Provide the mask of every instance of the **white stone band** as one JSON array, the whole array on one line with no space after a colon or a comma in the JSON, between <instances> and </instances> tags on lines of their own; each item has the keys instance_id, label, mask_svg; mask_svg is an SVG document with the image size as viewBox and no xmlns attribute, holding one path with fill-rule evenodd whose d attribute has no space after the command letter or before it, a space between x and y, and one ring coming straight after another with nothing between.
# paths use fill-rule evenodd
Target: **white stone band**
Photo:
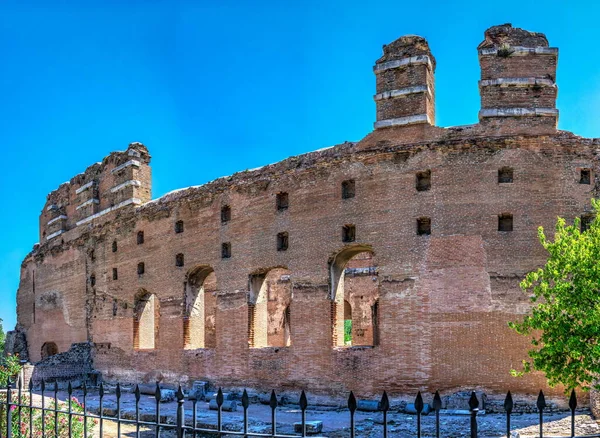
<instances>
[{"instance_id":1,"label":"white stone band","mask_svg":"<svg viewBox=\"0 0 600 438\"><path fill-rule=\"evenodd\" d=\"M88 200L76 207L76 210L78 210L92 204L99 204L99 200L95 198L93 198Z\"/></svg>"},{"instance_id":2,"label":"white stone band","mask_svg":"<svg viewBox=\"0 0 600 438\"><path fill-rule=\"evenodd\" d=\"M77 226L86 223L113 211L131 204L137 205L141 204L141 200L137 198L130 198L112 207L108 208L88 217L81 220L76 223Z\"/></svg>"},{"instance_id":3,"label":"white stone band","mask_svg":"<svg viewBox=\"0 0 600 438\"><path fill-rule=\"evenodd\" d=\"M46 237L46 240L49 240L60 235L66 231L64 230L60 230L56 232L51 234Z\"/></svg>"},{"instance_id":4,"label":"white stone band","mask_svg":"<svg viewBox=\"0 0 600 438\"><path fill-rule=\"evenodd\" d=\"M510 52L510 56L526 56L530 54L543 55L551 55L558 56L558 48L544 47L532 47L512 46L507 48ZM498 56L498 51L503 49L495 48L485 48L479 50L479 56Z\"/></svg>"},{"instance_id":5,"label":"white stone band","mask_svg":"<svg viewBox=\"0 0 600 438\"><path fill-rule=\"evenodd\" d=\"M543 79L532 77L527 78L502 78L483 80L479 81L480 87L496 86L505 87L530 87L535 86L548 87L552 87L556 88L555 82L549 79Z\"/></svg>"},{"instance_id":6,"label":"white stone band","mask_svg":"<svg viewBox=\"0 0 600 438\"><path fill-rule=\"evenodd\" d=\"M67 216L65 215L61 215L47 222L47 225L51 225L51 224L60 220L67 219Z\"/></svg>"},{"instance_id":7,"label":"white stone band","mask_svg":"<svg viewBox=\"0 0 600 438\"><path fill-rule=\"evenodd\" d=\"M110 189L111 193L114 193L126 187L132 185L130 186L140 187L142 183L138 180L129 180L125 182Z\"/></svg>"},{"instance_id":8,"label":"white stone band","mask_svg":"<svg viewBox=\"0 0 600 438\"><path fill-rule=\"evenodd\" d=\"M392 90L377 94L374 96L374 100L378 101L392 98L405 97L409 95L421 93L425 93L427 92L431 94L428 86L423 85L421 86L415 86L407 87L395 90Z\"/></svg>"},{"instance_id":9,"label":"white stone band","mask_svg":"<svg viewBox=\"0 0 600 438\"><path fill-rule=\"evenodd\" d=\"M134 166L138 167L140 166L140 162L136 160L130 160L114 168L114 169L110 172L115 173L125 168L130 166Z\"/></svg>"},{"instance_id":10,"label":"white stone band","mask_svg":"<svg viewBox=\"0 0 600 438\"><path fill-rule=\"evenodd\" d=\"M88 189L94 185L95 183L95 181L90 181L76 190L76 194L79 194L84 191Z\"/></svg>"},{"instance_id":11,"label":"white stone band","mask_svg":"<svg viewBox=\"0 0 600 438\"><path fill-rule=\"evenodd\" d=\"M376 74L390 69L394 69L404 67L410 65L428 65L431 69L432 67L431 61L428 55L421 55L417 56L404 58L397 60L393 60L374 65L373 69Z\"/></svg>"},{"instance_id":12,"label":"white stone band","mask_svg":"<svg viewBox=\"0 0 600 438\"><path fill-rule=\"evenodd\" d=\"M382 120L375 122L374 127L375 129L394 126L400 126L426 123L430 123L430 120L427 114L418 114L420 115L415 115L404 117L399 118Z\"/></svg>"},{"instance_id":13,"label":"white stone band","mask_svg":"<svg viewBox=\"0 0 600 438\"><path fill-rule=\"evenodd\" d=\"M558 117L558 110L555 108L489 108L487 109L481 109L479 113L479 118L496 117Z\"/></svg>"}]
</instances>

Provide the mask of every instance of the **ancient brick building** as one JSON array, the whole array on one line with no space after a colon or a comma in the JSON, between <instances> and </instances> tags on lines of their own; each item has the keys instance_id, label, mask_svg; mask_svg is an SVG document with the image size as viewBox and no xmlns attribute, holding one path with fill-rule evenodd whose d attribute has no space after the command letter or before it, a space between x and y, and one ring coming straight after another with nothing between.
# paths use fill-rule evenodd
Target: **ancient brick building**
<instances>
[{"instance_id":1,"label":"ancient brick building","mask_svg":"<svg viewBox=\"0 0 600 438\"><path fill-rule=\"evenodd\" d=\"M435 127L435 59L425 38L404 36L386 46L375 64L377 118L373 131L357 143L346 143L151 199L150 154L144 145L132 142L126 151L113 153L49 194L40 217L40 242L23 262L18 297L18 321L33 363L85 341L95 344L94 365L107 379L126 381L163 377L174 382L204 379L223 385L286 389L305 388L326 394L352 390L369 395L385 389L393 393L478 386L493 391L535 392L545 381L539 374L516 380L508 372L527 356L528 340L513 333L506 325L526 312L530 303L517 285L525 273L545 263L546 254L536 238L537 226L553 229L557 215L570 219L590 215L590 199L597 191L598 141L557 130L556 85L557 48L549 47L546 36L506 25L489 28L477 50L481 67L479 124L449 128Z\"/></svg>"}]
</instances>

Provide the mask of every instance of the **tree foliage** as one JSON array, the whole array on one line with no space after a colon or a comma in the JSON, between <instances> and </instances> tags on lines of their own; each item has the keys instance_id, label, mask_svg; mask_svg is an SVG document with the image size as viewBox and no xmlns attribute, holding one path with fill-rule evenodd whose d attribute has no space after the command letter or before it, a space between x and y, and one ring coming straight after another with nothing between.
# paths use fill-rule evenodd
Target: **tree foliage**
<instances>
[{"instance_id":1,"label":"tree foliage","mask_svg":"<svg viewBox=\"0 0 600 438\"><path fill-rule=\"evenodd\" d=\"M4 352L5 342L5 336L6 336L3 329L3 325L2 324L3 321L0 317L0 356L1 358Z\"/></svg>"},{"instance_id":2,"label":"tree foliage","mask_svg":"<svg viewBox=\"0 0 600 438\"><path fill-rule=\"evenodd\" d=\"M577 387L587 390L594 386L600 374L600 265L600 219L594 219L587 231L580 231L580 220L576 219L573 225L567 225L564 219L559 218L556 225L554 240L550 242L541 226L538 230L539 240L549 255L545 266L529 273L520 285L524 291L531 294L531 301L535 303L529 314L520 322L512 322L508 325L522 335L531 336L533 348L528 352L529 360L523 360L523 371L511 371L515 376L536 370L544 372L550 386L563 384L567 391ZM600 211L600 201L591 200L597 216Z\"/></svg>"}]
</instances>

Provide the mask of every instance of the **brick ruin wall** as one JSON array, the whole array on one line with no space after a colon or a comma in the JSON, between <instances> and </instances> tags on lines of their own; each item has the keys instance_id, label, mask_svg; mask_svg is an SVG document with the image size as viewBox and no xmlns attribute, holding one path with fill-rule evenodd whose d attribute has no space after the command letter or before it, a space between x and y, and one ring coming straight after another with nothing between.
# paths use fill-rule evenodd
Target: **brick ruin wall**
<instances>
[{"instance_id":1,"label":"brick ruin wall","mask_svg":"<svg viewBox=\"0 0 600 438\"><path fill-rule=\"evenodd\" d=\"M517 380L508 373L524 359L530 342L509 329L506 322L518 319L531 307L519 284L525 273L542 265L547 257L537 238L537 226L552 230L558 215L569 220L590 213L590 198L597 195L599 141L557 130L555 71L558 53L542 35L503 25L488 29L478 51L482 70L480 124L453 128L435 127L434 88L435 61L424 38L404 37L384 47L384 56L375 64L377 118L374 131L357 143L346 143L172 193L151 201L150 157L145 146L133 142L125 152L115 152L50 194L40 217L40 242L23 262L18 297L18 327L26 336L30 359L36 363L54 342L57 352L66 352L73 343L94 343L94 367L107 379L126 381L163 379L185 383L195 379L208 380L224 386L245 386L263 389L304 389L329 395L353 390L364 397L382 392L399 393L479 387L494 392L533 393L545 386L543 375L533 374ZM499 231L501 218L510 218L512 231ZM351 321L351 343L345 341L344 321ZM510 170L510 181L498 182L501 168Z\"/></svg>"}]
</instances>

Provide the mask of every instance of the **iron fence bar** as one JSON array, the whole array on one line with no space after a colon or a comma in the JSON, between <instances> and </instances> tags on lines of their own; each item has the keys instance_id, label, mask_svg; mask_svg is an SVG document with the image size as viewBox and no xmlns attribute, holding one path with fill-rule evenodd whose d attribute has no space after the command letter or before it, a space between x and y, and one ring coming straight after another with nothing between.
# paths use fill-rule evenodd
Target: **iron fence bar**
<instances>
[{"instance_id":1,"label":"iron fence bar","mask_svg":"<svg viewBox=\"0 0 600 438\"><path fill-rule=\"evenodd\" d=\"M18 394L17 392L18 404L17 412L18 424L19 432L21 435L22 414L22 382L21 375L19 375L17 382Z\"/></svg>"},{"instance_id":2,"label":"iron fence bar","mask_svg":"<svg viewBox=\"0 0 600 438\"><path fill-rule=\"evenodd\" d=\"M29 399L29 438L33 438L33 409L34 411L33 402L33 387L32 380L30 379L28 387Z\"/></svg>"},{"instance_id":3,"label":"iron fence bar","mask_svg":"<svg viewBox=\"0 0 600 438\"><path fill-rule=\"evenodd\" d=\"M272 427L272 431L271 436L275 437L276 435L276 411L278 404L277 398L274 390L272 390L270 399L271 417Z\"/></svg>"},{"instance_id":4,"label":"iron fence bar","mask_svg":"<svg viewBox=\"0 0 600 438\"><path fill-rule=\"evenodd\" d=\"M54 383L54 407L53 405L54 411L54 422L55 438L59 438L58 427L58 395L57 397L58 389L58 383L56 380Z\"/></svg>"},{"instance_id":5,"label":"iron fence bar","mask_svg":"<svg viewBox=\"0 0 600 438\"><path fill-rule=\"evenodd\" d=\"M104 387L103 382L101 382L99 389L99 418L100 416L99 423L99 432L100 438L103 438L103 407Z\"/></svg>"},{"instance_id":6,"label":"iron fence bar","mask_svg":"<svg viewBox=\"0 0 600 438\"><path fill-rule=\"evenodd\" d=\"M117 414L117 438L121 438L121 389L120 384L121 383L117 382L116 391Z\"/></svg>"},{"instance_id":7,"label":"iron fence bar","mask_svg":"<svg viewBox=\"0 0 600 438\"><path fill-rule=\"evenodd\" d=\"M45 436L45 416L46 418L45 411L45 394L44 396L45 388L45 382L43 379L41 382L41 397L42 417L41 421L42 433L42 437L44 438Z\"/></svg>"},{"instance_id":8,"label":"iron fence bar","mask_svg":"<svg viewBox=\"0 0 600 438\"><path fill-rule=\"evenodd\" d=\"M180 384L176 395L177 397L177 438L183 438L185 435L184 423L185 423L184 399L184 395L182 389Z\"/></svg>"},{"instance_id":9,"label":"iron fence bar","mask_svg":"<svg viewBox=\"0 0 600 438\"><path fill-rule=\"evenodd\" d=\"M512 396L510 391L508 391L507 395L504 402L504 406L506 413L506 428L507 438L510 438L511 430L511 414L514 406Z\"/></svg>"},{"instance_id":10,"label":"iron fence bar","mask_svg":"<svg viewBox=\"0 0 600 438\"><path fill-rule=\"evenodd\" d=\"M477 416L479 409L479 402L474 391L472 391L469 401L469 406L471 413L470 429L471 433L471 438L477 438L478 434Z\"/></svg>"},{"instance_id":11,"label":"iron fence bar","mask_svg":"<svg viewBox=\"0 0 600 438\"><path fill-rule=\"evenodd\" d=\"M72 395L72 385L70 381L68 384L68 401L67 399L68 407L68 436L71 437L72 435L72 405L71 401Z\"/></svg>"},{"instance_id":12,"label":"iron fence bar","mask_svg":"<svg viewBox=\"0 0 600 438\"><path fill-rule=\"evenodd\" d=\"M161 392L158 381L157 383L156 381L155 397L156 403L156 437L159 438L160 436L160 408Z\"/></svg>"},{"instance_id":13,"label":"iron fence bar","mask_svg":"<svg viewBox=\"0 0 600 438\"><path fill-rule=\"evenodd\" d=\"M421 438L421 414L424 408L424 404L421 393L419 390L418 393L415 399L414 406L417 413L417 438Z\"/></svg>"},{"instance_id":14,"label":"iron fence bar","mask_svg":"<svg viewBox=\"0 0 600 438\"><path fill-rule=\"evenodd\" d=\"M136 430L136 438L140 438L140 417L139 410L140 394L139 385L136 384L135 391L134 389L135 400Z\"/></svg>"},{"instance_id":15,"label":"iron fence bar","mask_svg":"<svg viewBox=\"0 0 600 438\"><path fill-rule=\"evenodd\" d=\"M302 437L306 437L306 411L308 404L307 398L304 390L302 390L300 397L299 404L301 409L302 419Z\"/></svg>"},{"instance_id":16,"label":"iron fence bar","mask_svg":"<svg viewBox=\"0 0 600 438\"><path fill-rule=\"evenodd\" d=\"M387 438L388 432L387 419L387 415L389 408L389 399L386 391L384 391L380 402L379 407L383 412L383 438Z\"/></svg>"},{"instance_id":17,"label":"iron fence bar","mask_svg":"<svg viewBox=\"0 0 600 438\"><path fill-rule=\"evenodd\" d=\"M353 438L355 437L355 412L357 408L357 402L355 397L353 393L353 391L351 391L348 400L348 408L350 412L350 437Z\"/></svg>"},{"instance_id":18,"label":"iron fence bar","mask_svg":"<svg viewBox=\"0 0 600 438\"><path fill-rule=\"evenodd\" d=\"M243 424L244 438L248 438L248 416L249 398L246 389L244 389L242 396L242 405L244 412Z\"/></svg>"},{"instance_id":19,"label":"iron fence bar","mask_svg":"<svg viewBox=\"0 0 600 438\"><path fill-rule=\"evenodd\" d=\"M7 384L7 401L6 405L7 409L7 417L6 422L7 428L7 432L6 434L7 438L11 438L12 434L12 422L11 401L12 403L11 396L11 387L10 380Z\"/></svg>"},{"instance_id":20,"label":"iron fence bar","mask_svg":"<svg viewBox=\"0 0 600 438\"><path fill-rule=\"evenodd\" d=\"M196 438L197 432L196 434L197 418L197 399L195 398L193 399L192 400L192 405L193 417L192 422L193 434L193 438Z\"/></svg>"},{"instance_id":21,"label":"iron fence bar","mask_svg":"<svg viewBox=\"0 0 600 438\"><path fill-rule=\"evenodd\" d=\"M87 412L87 387L85 381L83 383L83 399L84 419L84 426L83 424L84 432L84 438L88 438L87 429L87 421L88 417Z\"/></svg>"},{"instance_id":22,"label":"iron fence bar","mask_svg":"<svg viewBox=\"0 0 600 438\"><path fill-rule=\"evenodd\" d=\"M224 401L223 397L223 393L221 388L219 388L217 394L216 398L217 406L217 424L218 436L221 437L222 435L222 406Z\"/></svg>"},{"instance_id":23,"label":"iron fence bar","mask_svg":"<svg viewBox=\"0 0 600 438\"><path fill-rule=\"evenodd\" d=\"M542 390L540 390L537 401L536 403L539 411L539 430L540 438L543 438L543 411L546 406L545 398Z\"/></svg>"},{"instance_id":24,"label":"iron fence bar","mask_svg":"<svg viewBox=\"0 0 600 438\"><path fill-rule=\"evenodd\" d=\"M575 437L575 410L577 407L577 399L576 394L574 388L571 393L569 403L569 407L571 411L571 437Z\"/></svg>"},{"instance_id":25,"label":"iron fence bar","mask_svg":"<svg viewBox=\"0 0 600 438\"><path fill-rule=\"evenodd\" d=\"M440 411L442 407L442 403L439 391L436 391L434 396L433 403L433 408L435 412L435 422L436 438L440 438Z\"/></svg>"}]
</instances>

